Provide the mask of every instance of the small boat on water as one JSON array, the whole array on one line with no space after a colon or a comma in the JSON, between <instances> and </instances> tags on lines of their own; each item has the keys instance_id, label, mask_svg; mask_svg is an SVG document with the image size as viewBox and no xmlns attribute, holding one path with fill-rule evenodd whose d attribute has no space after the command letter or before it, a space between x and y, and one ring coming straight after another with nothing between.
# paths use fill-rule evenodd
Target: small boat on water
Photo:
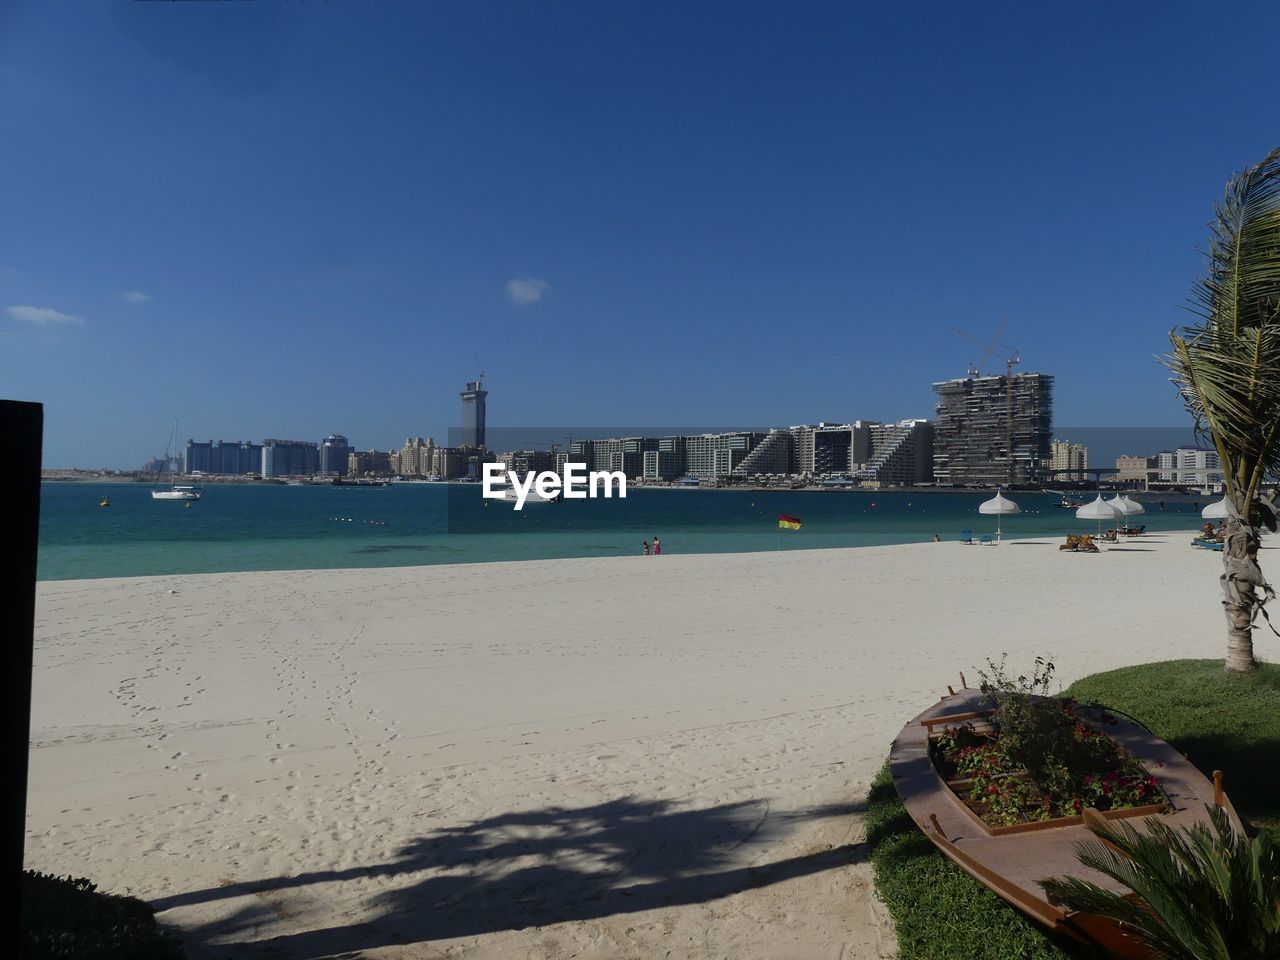
<instances>
[{"instance_id":1,"label":"small boat on water","mask_svg":"<svg viewBox=\"0 0 1280 960\"><path fill-rule=\"evenodd\" d=\"M103 496L100 501L99 504L100 507L110 507L111 503L108 496Z\"/></svg>"},{"instance_id":2,"label":"small boat on water","mask_svg":"<svg viewBox=\"0 0 1280 960\"><path fill-rule=\"evenodd\" d=\"M550 497L544 497L534 489L529 488L523 506L559 502L560 494L558 493ZM508 484L501 488L502 500L514 504L519 501L519 492L513 487Z\"/></svg>"},{"instance_id":3,"label":"small boat on water","mask_svg":"<svg viewBox=\"0 0 1280 960\"><path fill-rule=\"evenodd\" d=\"M163 488L161 480L163 472L157 475L156 481L151 492L151 499L162 501L184 501L188 504L201 498L202 494L200 490L193 486L176 484L177 463L176 458L176 440L178 423L175 418L169 441L166 446L165 461L170 467L170 477L168 489Z\"/></svg>"},{"instance_id":4,"label":"small boat on water","mask_svg":"<svg viewBox=\"0 0 1280 960\"><path fill-rule=\"evenodd\" d=\"M157 489L152 491L151 495L153 500L198 501L202 496L201 491L191 486L172 485L167 489Z\"/></svg>"},{"instance_id":5,"label":"small boat on water","mask_svg":"<svg viewBox=\"0 0 1280 960\"><path fill-rule=\"evenodd\" d=\"M1086 505L1083 500L1073 499L1064 495L1055 506L1064 509L1077 509Z\"/></svg>"},{"instance_id":6,"label":"small boat on water","mask_svg":"<svg viewBox=\"0 0 1280 960\"><path fill-rule=\"evenodd\" d=\"M966 688L950 693L909 722L894 741L889 761L893 782L911 818L941 853L1001 898L1050 930L1124 958L1150 958L1149 950L1111 922L1099 916L1068 911L1050 900L1038 881L1072 875L1118 892L1126 892L1109 878L1082 866L1076 858L1075 845L1092 836L1079 815L993 827L980 818L957 791L958 782L947 782L936 763L932 742L949 727L985 722L992 711L982 703L981 691ZM1140 761L1155 778L1164 799L1159 803L1100 812L1105 819L1156 817L1173 828L1209 823L1205 805L1222 806L1237 830L1244 830L1222 787L1220 772L1211 783L1178 751L1137 724L1115 716L1104 732L1130 757Z\"/></svg>"}]
</instances>

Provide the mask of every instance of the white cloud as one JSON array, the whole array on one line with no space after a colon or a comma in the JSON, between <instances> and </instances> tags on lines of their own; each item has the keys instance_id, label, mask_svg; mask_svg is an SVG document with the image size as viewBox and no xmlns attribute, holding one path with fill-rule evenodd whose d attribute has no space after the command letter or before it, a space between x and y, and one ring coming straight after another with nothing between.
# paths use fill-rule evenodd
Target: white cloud
<instances>
[{"instance_id":1,"label":"white cloud","mask_svg":"<svg viewBox=\"0 0 1280 960\"><path fill-rule=\"evenodd\" d=\"M139 291L129 291L122 294L122 299L130 303L141 303L149 301L153 298L147 294Z\"/></svg>"},{"instance_id":2,"label":"white cloud","mask_svg":"<svg viewBox=\"0 0 1280 960\"><path fill-rule=\"evenodd\" d=\"M63 313L48 307L37 307L22 305L14 305L7 308L10 315L18 320L41 325L53 323L63 323L84 324L83 318Z\"/></svg>"},{"instance_id":3,"label":"white cloud","mask_svg":"<svg viewBox=\"0 0 1280 960\"><path fill-rule=\"evenodd\" d=\"M513 304L520 306L526 306L539 302L551 286L545 281L534 278L513 278L506 283L506 294Z\"/></svg>"}]
</instances>

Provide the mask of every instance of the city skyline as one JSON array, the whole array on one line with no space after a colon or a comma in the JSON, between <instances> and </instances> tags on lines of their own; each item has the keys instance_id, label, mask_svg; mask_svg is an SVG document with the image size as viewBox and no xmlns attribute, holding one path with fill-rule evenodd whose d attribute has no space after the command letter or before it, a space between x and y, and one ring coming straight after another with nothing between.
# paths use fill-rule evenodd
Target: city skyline
<instances>
[{"instance_id":1,"label":"city skyline","mask_svg":"<svg viewBox=\"0 0 1280 960\"><path fill-rule=\"evenodd\" d=\"M910 418L887 422L851 418L759 427L611 427L498 427L496 440L482 450L513 465L521 454L552 454L547 460L581 457L590 466L599 466L600 441L613 446L602 465L638 476L670 479L684 472L685 443L705 446L703 467L690 467L687 473L707 477L742 473L839 474L867 480L912 484L931 481L973 486L1028 481L1042 469L1081 469L1087 465L1087 445L1071 442L1082 433L1105 438L1094 452L1093 467L1138 459L1157 453L1204 446L1189 428L1060 427L1052 425L1054 375L1029 370L1012 376L980 375L972 369L966 377L934 383L936 419ZM336 476L368 472L370 462L382 465L375 472L415 476L461 477L477 436L484 437L487 429L483 375L461 390L461 423L436 444L434 436L409 435L402 446L357 448L342 434L331 434L320 441L187 440L180 461L187 474L284 476L317 474ZM284 448L283 470L273 467L272 448ZM1012 467L1002 448L1012 439L1015 453ZM162 458L150 458L142 470L155 471ZM1005 387L1010 381L1016 386L1012 398ZM709 469L723 460L725 472ZM663 460L676 455L681 466ZM939 476L930 476L929 461Z\"/></svg>"},{"instance_id":2,"label":"city skyline","mask_svg":"<svg viewBox=\"0 0 1280 960\"><path fill-rule=\"evenodd\" d=\"M1191 4L1144 10L936 6L927 12L814 4L798 12L760 6L473 10L404 5L395 24L352 4L177 4L162 15L145 5L114 2L66 19L48 5L22 4L6 15L0 123L12 142L42 145L0 156L14 229L0 239L0 393L46 403L47 462L125 467L143 460L175 417L198 435L352 435L365 447L420 433L442 436L454 420L456 371L483 367L507 392L491 421L549 423L591 414L602 423L652 422L793 423L846 411L881 421L929 414L929 382L959 376L978 353L953 327L984 341L1008 319L1001 341L1064 378L1056 409L1062 423L1179 425L1185 418L1158 356L1202 267L1204 226L1227 175L1262 156L1273 139L1266 40L1280 10L1257 6L1258 28L1241 37ZM1188 123L1212 110L1220 135L1187 140ZM1205 77L1229 77L1242 94L1224 101Z\"/></svg>"}]
</instances>

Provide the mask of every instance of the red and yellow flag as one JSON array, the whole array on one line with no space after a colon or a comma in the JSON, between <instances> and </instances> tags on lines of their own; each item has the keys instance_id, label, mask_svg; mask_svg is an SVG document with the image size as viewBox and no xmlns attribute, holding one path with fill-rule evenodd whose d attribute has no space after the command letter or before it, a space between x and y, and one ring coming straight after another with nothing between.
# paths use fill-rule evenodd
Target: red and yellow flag
<instances>
[{"instance_id":1,"label":"red and yellow flag","mask_svg":"<svg viewBox=\"0 0 1280 960\"><path fill-rule=\"evenodd\" d=\"M780 515L778 519L778 524L780 528L799 530L802 525L802 521L798 518L786 515Z\"/></svg>"}]
</instances>

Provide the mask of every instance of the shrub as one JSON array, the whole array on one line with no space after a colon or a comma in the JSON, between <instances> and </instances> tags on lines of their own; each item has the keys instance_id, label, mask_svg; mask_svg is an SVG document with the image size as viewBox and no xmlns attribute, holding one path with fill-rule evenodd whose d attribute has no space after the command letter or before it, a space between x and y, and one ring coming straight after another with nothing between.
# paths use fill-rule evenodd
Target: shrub
<instances>
[{"instance_id":1,"label":"shrub","mask_svg":"<svg viewBox=\"0 0 1280 960\"><path fill-rule=\"evenodd\" d=\"M181 960L183 952L179 944L158 927L151 907L137 898L98 893L94 883L84 878L61 877L24 870L21 887L21 957L35 960Z\"/></svg>"},{"instance_id":2,"label":"shrub","mask_svg":"<svg viewBox=\"0 0 1280 960\"><path fill-rule=\"evenodd\" d=\"M1146 834L1127 823L1087 818L1088 827L1098 839L1076 845L1080 863L1117 881L1131 893L1123 895L1072 876L1040 882L1048 894L1069 908L1113 919L1147 945L1156 955L1171 960L1270 960L1280 955L1280 851L1265 833L1254 840L1237 833L1223 809L1209 806L1212 830L1201 824L1177 830L1155 818L1148 820Z\"/></svg>"}]
</instances>

